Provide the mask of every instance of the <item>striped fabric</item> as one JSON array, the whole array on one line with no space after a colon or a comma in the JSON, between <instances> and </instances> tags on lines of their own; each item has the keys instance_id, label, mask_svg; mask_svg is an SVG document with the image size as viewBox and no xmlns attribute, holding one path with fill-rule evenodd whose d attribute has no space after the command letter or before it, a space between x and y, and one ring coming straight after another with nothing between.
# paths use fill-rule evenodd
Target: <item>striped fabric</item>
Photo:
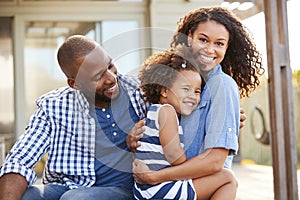
<instances>
[{"instance_id":1,"label":"striped fabric","mask_svg":"<svg viewBox=\"0 0 300 200\"><path fill-rule=\"evenodd\" d=\"M158 114L161 107L166 105L156 104L152 104L148 109L146 121L146 129L144 133L144 137L140 140L141 146L137 148L136 157L137 159L141 160L148 165L149 168L153 170L158 170L167 167L171 166L165 157L163 151L162 147L159 140L159 131ZM180 181L176 181L166 182L160 184L154 185L142 185L135 183L133 191L136 199L185 199L183 200L192 199L196 199L196 196L192 181L193 180L184 180ZM180 142L183 138L183 135L181 127L178 122ZM184 143L181 143L182 148Z\"/></svg>"}]
</instances>

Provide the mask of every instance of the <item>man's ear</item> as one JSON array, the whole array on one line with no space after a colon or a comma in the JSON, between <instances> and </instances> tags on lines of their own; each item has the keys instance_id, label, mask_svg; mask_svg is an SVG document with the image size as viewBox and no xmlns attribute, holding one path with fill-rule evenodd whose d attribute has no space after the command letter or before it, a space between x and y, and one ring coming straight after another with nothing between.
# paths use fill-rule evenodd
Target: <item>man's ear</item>
<instances>
[{"instance_id":1,"label":"man's ear","mask_svg":"<svg viewBox=\"0 0 300 200\"><path fill-rule=\"evenodd\" d=\"M75 79L73 78L68 78L67 81L68 84L71 88L76 89L78 90L79 88L77 84L75 83Z\"/></svg>"}]
</instances>

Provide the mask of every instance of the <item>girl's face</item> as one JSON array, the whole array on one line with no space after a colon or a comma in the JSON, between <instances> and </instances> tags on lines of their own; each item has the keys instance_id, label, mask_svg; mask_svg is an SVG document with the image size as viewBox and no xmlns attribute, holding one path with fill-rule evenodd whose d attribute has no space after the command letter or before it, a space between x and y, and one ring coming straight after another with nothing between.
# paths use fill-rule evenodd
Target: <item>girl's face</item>
<instances>
[{"instance_id":1,"label":"girl's face","mask_svg":"<svg viewBox=\"0 0 300 200\"><path fill-rule=\"evenodd\" d=\"M178 114L187 115L191 114L192 111L196 108L200 101L201 85L201 78L198 72L193 71L189 70L184 70L179 72L171 88L167 89L162 92L162 96L164 97L164 103L167 103L172 105L175 109Z\"/></svg>"},{"instance_id":2,"label":"girl's face","mask_svg":"<svg viewBox=\"0 0 300 200\"><path fill-rule=\"evenodd\" d=\"M196 29L193 34L189 34L188 41L192 48L193 53L195 56L197 61L203 65L198 65L200 66L200 70L204 72L208 72L216 66L223 60L228 46L229 38L229 33L225 26L214 21L209 21L202 23L200 23Z\"/></svg>"}]
</instances>

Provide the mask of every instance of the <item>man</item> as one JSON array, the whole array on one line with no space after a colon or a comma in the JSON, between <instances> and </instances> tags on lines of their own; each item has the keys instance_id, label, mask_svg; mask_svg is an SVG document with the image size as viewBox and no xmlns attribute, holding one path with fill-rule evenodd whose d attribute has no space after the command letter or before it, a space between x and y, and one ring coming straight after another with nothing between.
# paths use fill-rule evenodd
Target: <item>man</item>
<instances>
[{"instance_id":1,"label":"man","mask_svg":"<svg viewBox=\"0 0 300 200\"><path fill-rule=\"evenodd\" d=\"M95 42L84 37L76 35L67 39L58 50L57 56L60 67L66 76L69 87L59 88L44 95L37 100L37 109L26 128L25 133L13 147L0 170L0 199L25 199L97 199L132 199L132 188L133 180L131 170L132 156L126 145L126 137L130 130L144 115L146 107L138 88L138 82L134 79L117 74L117 70L108 54ZM31 186L37 179L33 169L36 164L47 151L48 156L42 188Z\"/></svg>"}]
</instances>

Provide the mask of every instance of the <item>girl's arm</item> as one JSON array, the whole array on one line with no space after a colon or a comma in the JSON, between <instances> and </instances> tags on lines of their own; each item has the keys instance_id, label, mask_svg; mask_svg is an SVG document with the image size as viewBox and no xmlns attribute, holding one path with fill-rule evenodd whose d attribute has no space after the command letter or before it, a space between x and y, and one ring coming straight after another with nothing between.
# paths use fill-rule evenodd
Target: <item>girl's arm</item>
<instances>
[{"instance_id":1,"label":"girl's arm","mask_svg":"<svg viewBox=\"0 0 300 200\"><path fill-rule=\"evenodd\" d=\"M159 132L159 136L160 142L162 146L164 154L167 160L173 165L177 165L182 163L187 160L186 159L186 155L183 149L180 144L179 132L178 127L178 118L175 109L170 105L165 105L160 108L158 117L158 121L160 129Z\"/></svg>"}]
</instances>

